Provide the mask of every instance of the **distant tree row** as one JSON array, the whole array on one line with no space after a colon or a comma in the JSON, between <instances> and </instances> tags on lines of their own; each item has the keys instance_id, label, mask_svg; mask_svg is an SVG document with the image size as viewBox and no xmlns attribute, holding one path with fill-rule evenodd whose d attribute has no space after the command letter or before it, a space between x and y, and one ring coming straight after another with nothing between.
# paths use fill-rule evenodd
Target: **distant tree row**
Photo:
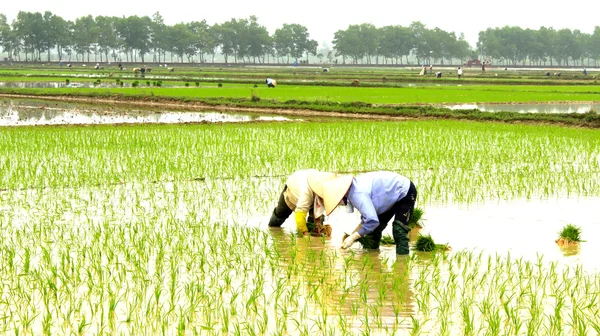
<instances>
[{"instance_id":1,"label":"distant tree row","mask_svg":"<svg viewBox=\"0 0 600 336\"><path fill-rule=\"evenodd\" d=\"M406 56L406 64L409 56L416 57L418 64L423 60L444 64L444 60L459 59L464 59L471 56L473 52L469 44L465 40L463 35L457 37L455 33L449 33L439 28L427 29L421 22L414 22L408 27L395 25L378 28L371 24L351 25L345 30L339 30L335 34L334 44L337 56L341 56L345 62L348 57L352 63L365 62L371 64L375 58L377 64L382 57L383 63L402 63L402 58Z\"/></svg>"},{"instance_id":2,"label":"distant tree row","mask_svg":"<svg viewBox=\"0 0 600 336\"><path fill-rule=\"evenodd\" d=\"M408 27L396 25L378 28L371 24L350 25L347 29L336 31L333 42L335 51L317 52L318 43L311 39L307 27L297 24L285 24L271 35L255 16L209 25L205 20L167 26L159 12L150 17L133 16L125 17L88 16L77 18L74 22L66 20L48 11L43 13L20 11L11 24L4 15L0 13L0 46L9 58L17 60L51 60L53 53L63 60L91 61L120 60L145 62L150 55L153 62L162 62L167 59L191 62L214 62L216 54L221 56L226 63L233 62L259 63L300 61L310 55L333 62L336 57L341 57L342 62L357 64L396 64L409 63L409 57L416 61L440 64L457 59L462 62L469 58L491 58L495 64L580 65L600 60L600 27L596 27L592 35L576 30L564 29L558 30L542 27L538 30L524 29L517 27L490 28L480 32L475 51L466 41L463 36L437 28L429 29L419 22L414 22Z\"/></svg>"},{"instance_id":3,"label":"distant tree row","mask_svg":"<svg viewBox=\"0 0 600 336\"><path fill-rule=\"evenodd\" d=\"M174 55L181 61L205 61L206 57L221 54L228 63L232 57L234 62L265 62L265 57L273 56L278 59L299 59L310 54L316 55L318 43L310 38L307 28L298 24L285 24L270 36L266 28L258 23L256 16L251 16L247 19L233 19L223 23L210 26L205 21L176 24L172 26L166 25L161 15L157 13L150 18L134 16L125 17L87 16L78 18L74 22L66 20L48 11L42 14L21 11L10 25L5 15L0 14L0 46L11 58L20 60L21 55L30 60L51 60L51 52L56 52L60 60L74 60L90 61L90 56L99 57L100 61L124 59L137 62L138 56L144 63L149 54L155 62L164 62L167 53Z\"/></svg>"},{"instance_id":4,"label":"distant tree row","mask_svg":"<svg viewBox=\"0 0 600 336\"><path fill-rule=\"evenodd\" d=\"M477 47L480 53L491 56L496 59L508 61L512 64L561 65L584 65L586 60L588 65L590 60L594 60L594 65L600 58L600 27L596 26L593 34L587 34L580 31L567 29L555 30L551 28L542 27L538 30L525 29L507 26L502 28L490 28L480 32Z\"/></svg>"}]
</instances>

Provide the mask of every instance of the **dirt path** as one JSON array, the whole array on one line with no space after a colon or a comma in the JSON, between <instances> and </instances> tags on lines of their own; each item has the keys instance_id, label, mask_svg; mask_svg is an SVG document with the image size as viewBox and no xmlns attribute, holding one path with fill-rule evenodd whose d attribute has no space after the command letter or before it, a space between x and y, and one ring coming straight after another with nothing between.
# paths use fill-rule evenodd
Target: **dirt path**
<instances>
[{"instance_id":1,"label":"dirt path","mask_svg":"<svg viewBox=\"0 0 600 336\"><path fill-rule=\"evenodd\" d=\"M361 113L352 113L320 111L305 109L289 109L258 107L241 107L222 105L210 105L197 102L182 103L178 102L161 102L107 99L102 99L90 97L45 96L31 95L5 94L0 94L0 98L33 99L40 99L52 101L69 102L74 102L90 104L105 104L110 106L121 105L119 106L141 107L150 108L154 107L174 109L178 108L191 111L243 112L285 116L308 117L333 118L340 118L366 120L384 120L388 121L399 120L410 120L415 119L401 116L384 115Z\"/></svg>"}]
</instances>

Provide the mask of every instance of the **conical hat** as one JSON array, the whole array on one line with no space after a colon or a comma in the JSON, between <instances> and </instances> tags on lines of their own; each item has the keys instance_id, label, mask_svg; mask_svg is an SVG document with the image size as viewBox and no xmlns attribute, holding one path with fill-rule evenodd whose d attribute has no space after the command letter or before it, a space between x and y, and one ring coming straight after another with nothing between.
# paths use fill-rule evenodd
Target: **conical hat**
<instances>
[{"instance_id":1,"label":"conical hat","mask_svg":"<svg viewBox=\"0 0 600 336\"><path fill-rule=\"evenodd\" d=\"M315 194L322 198L324 196L324 192L323 185L327 182L335 179L339 176L337 173L323 172L317 171L312 173L307 177L307 181L309 186Z\"/></svg>"},{"instance_id":2,"label":"conical hat","mask_svg":"<svg viewBox=\"0 0 600 336\"><path fill-rule=\"evenodd\" d=\"M332 180L328 181L323 184L323 197L325 210L327 217L336 208L344 196L348 191L351 185L353 179L353 175L344 175Z\"/></svg>"}]
</instances>

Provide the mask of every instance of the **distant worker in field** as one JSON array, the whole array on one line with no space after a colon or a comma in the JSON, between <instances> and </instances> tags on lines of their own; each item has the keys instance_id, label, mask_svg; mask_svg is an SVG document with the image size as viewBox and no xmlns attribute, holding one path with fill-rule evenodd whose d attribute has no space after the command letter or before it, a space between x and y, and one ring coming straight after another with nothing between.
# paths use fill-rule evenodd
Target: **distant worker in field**
<instances>
[{"instance_id":1,"label":"distant worker in field","mask_svg":"<svg viewBox=\"0 0 600 336\"><path fill-rule=\"evenodd\" d=\"M485 73L486 69L485 68L485 62L482 62L482 68L481 66L482 72L483 73Z\"/></svg>"},{"instance_id":2,"label":"distant worker in field","mask_svg":"<svg viewBox=\"0 0 600 336\"><path fill-rule=\"evenodd\" d=\"M409 241L408 234L410 230L408 223L413 213L417 197L417 189L413 182L408 178L394 172L386 171L375 171L356 176L348 175L341 176L334 180L323 183L323 197L325 209L325 215L329 215L338 205L346 205L349 213L353 212L355 207L360 213L361 222L354 232L347 236L342 243L342 248L346 249L352 246L355 241L368 235L373 239L373 249L379 248L383 230L387 227L389 221L394 218L392 230L393 236L396 243L396 254L405 255L409 253Z\"/></svg>"},{"instance_id":3,"label":"distant worker in field","mask_svg":"<svg viewBox=\"0 0 600 336\"><path fill-rule=\"evenodd\" d=\"M463 69L462 71L461 67L458 67L457 74L458 74L458 78L461 78L463 73Z\"/></svg>"},{"instance_id":4,"label":"distant worker in field","mask_svg":"<svg viewBox=\"0 0 600 336\"><path fill-rule=\"evenodd\" d=\"M442 72L436 72L435 74L436 78L442 78Z\"/></svg>"},{"instance_id":5,"label":"distant worker in field","mask_svg":"<svg viewBox=\"0 0 600 336\"><path fill-rule=\"evenodd\" d=\"M270 78L267 78L266 81L267 86L270 88L275 88L276 84L277 84L276 81Z\"/></svg>"},{"instance_id":6,"label":"distant worker in field","mask_svg":"<svg viewBox=\"0 0 600 336\"><path fill-rule=\"evenodd\" d=\"M325 210L322 197L323 193L323 185L328 181L334 180L339 176L335 173L323 172L313 169L299 170L289 176L280 195L278 203L273 212L269 222L269 227L281 227L292 212L295 212L296 227L299 234L306 236L310 233L325 233L328 237L331 232L330 226L323 226Z\"/></svg>"},{"instance_id":7,"label":"distant worker in field","mask_svg":"<svg viewBox=\"0 0 600 336\"><path fill-rule=\"evenodd\" d=\"M585 67L583 70L583 73L586 77L587 75L587 70Z\"/></svg>"}]
</instances>

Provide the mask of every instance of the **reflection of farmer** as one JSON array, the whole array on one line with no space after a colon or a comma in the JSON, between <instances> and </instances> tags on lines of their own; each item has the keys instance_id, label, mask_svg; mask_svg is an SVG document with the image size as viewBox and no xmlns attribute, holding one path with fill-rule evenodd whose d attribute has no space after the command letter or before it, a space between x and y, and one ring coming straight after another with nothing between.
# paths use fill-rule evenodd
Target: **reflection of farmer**
<instances>
[{"instance_id":1,"label":"reflection of farmer","mask_svg":"<svg viewBox=\"0 0 600 336\"><path fill-rule=\"evenodd\" d=\"M290 215L294 211L297 231L305 236L314 230L316 226L321 226L324 218L325 211L322 198L318 195L323 193L322 185L327 181L334 180L338 175L334 173L320 172L313 169L297 171L288 177L283 191L280 196L277 206L274 210L269 222L269 227L280 227Z\"/></svg>"},{"instance_id":2,"label":"reflection of farmer","mask_svg":"<svg viewBox=\"0 0 600 336\"><path fill-rule=\"evenodd\" d=\"M276 81L270 78L267 78L266 81L267 86L270 88L274 88L276 85Z\"/></svg>"},{"instance_id":3,"label":"reflection of farmer","mask_svg":"<svg viewBox=\"0 0 600 336\"><path fill-rule=\"evenodd\" d=\"M371 235L373 242L373 248L378 248L380 243L383 231L393 216L393 236L396 243L396 253L404 255L409 253L408 242L408 234L409 230L408 223L416 203L417 191L415 185L407 178L394 172L380 171L362 174L354 178L350 175L341 177L324 184L324 205L328 216L342 200L348 207L348 211L352 213L355 207L361 214L361 225L349 236L343 241L342 248L348 248L358 239L367 235Z\"/></svg>"}]
</instances>

